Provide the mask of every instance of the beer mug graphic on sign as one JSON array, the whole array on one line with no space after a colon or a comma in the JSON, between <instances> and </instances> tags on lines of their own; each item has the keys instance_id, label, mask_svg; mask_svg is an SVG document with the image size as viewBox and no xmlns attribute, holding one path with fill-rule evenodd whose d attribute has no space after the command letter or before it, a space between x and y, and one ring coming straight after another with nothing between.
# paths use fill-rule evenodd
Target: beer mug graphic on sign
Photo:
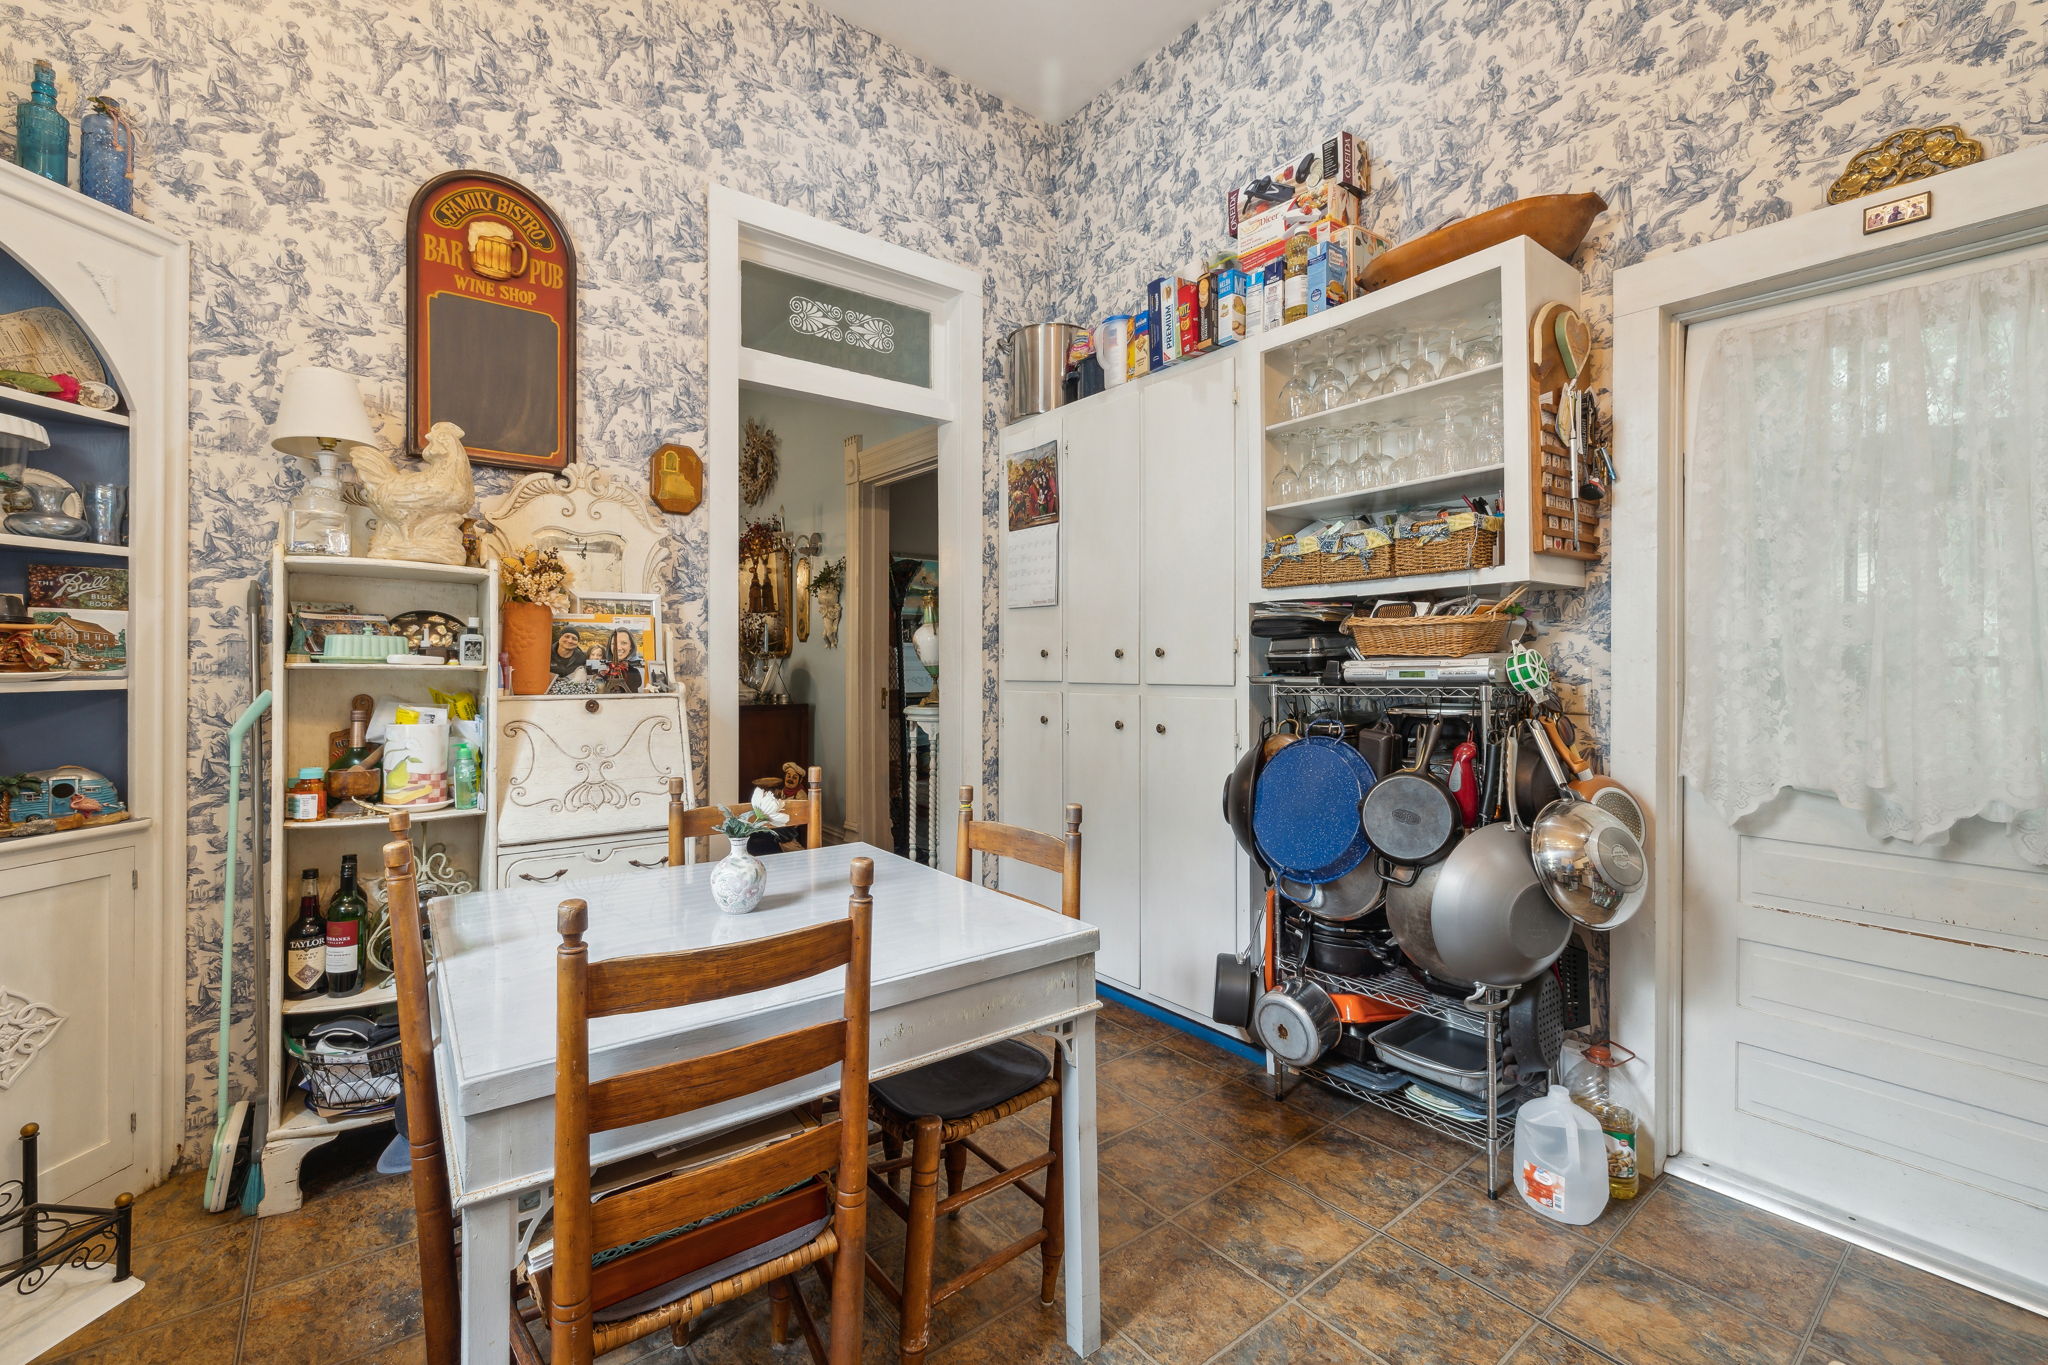
<instances>
[{"instance_id":1,"label":"beer mug graphic on sign","mask_svg":"<svg viewBox=\"0 0 2048 1365\"><path fill-rule=\"evenodd\" d=\"M529 254L525 243L516 239L511 226L498 221L484 220L471 223L468 229L468 245L475 273L490 279L507 280L523 275L528 268Z\"/></svg>"}]
</instances>

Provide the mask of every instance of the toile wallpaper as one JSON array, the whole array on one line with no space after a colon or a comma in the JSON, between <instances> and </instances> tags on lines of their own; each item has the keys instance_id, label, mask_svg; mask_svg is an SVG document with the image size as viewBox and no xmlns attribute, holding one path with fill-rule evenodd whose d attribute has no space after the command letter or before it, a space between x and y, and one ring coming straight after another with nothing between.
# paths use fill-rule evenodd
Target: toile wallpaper
<instances>
[{"instance_id":1,"label":"toile wallpaper","mask_svg":"<svg viewBox=\"0 0 2048 1365\"><path fill-rule=\"evenodd\" d=\"M653 444L701 438L705 400L705 185L715 181L984 272L989 448L1001 392L998 340L1017 324L1057 317L1082 322L1128 308L1144 279L1221 247L1220 189L1241 173L1340 126L1363 136L1374 160L1373 221L1396 239L1520 195L1596 188L1612 205L1583 250L1587 309L1604 346L1614 268L1817 206L1842 161L1887 130L1957 120L1997 154L2048 135L2048 4L2029 0L1230 0L1063 125L1054 128L799 0L579 0L528 10L473 0L348 0L316 10L272 0L190 5L152 0L0 0L0 68L15 99L35 55L58 62L62 108L101 91L123 98L144 130L137 205L193 244L191 616L192 835L188 941L188 1122L199 1132L213 1067L207 1028L216 1015L225 720L246 697L240 600L304 471L264 446L280 375L295 363L327 363L365 376L382 434L397 441L403 409L402 211L417 184L451 165L500 170L532 186L565 217L581 263L581 458L636 478ZM1542 598L1553 662L1597 720L1606 700L1608 593L1600 577L1587 591ZM667 611L703 649L703 513L672 521L680 546ZM993 464L984 476L985 556L993 557ZM985 763L992 777L994 677L986 672ZM989 601L982 622L991 660L998 613ZM503 487L503 471L478 471L481 495ZM237 1013L251 1009L249 982L236 982Z\"/></svg>"}]
</instances>

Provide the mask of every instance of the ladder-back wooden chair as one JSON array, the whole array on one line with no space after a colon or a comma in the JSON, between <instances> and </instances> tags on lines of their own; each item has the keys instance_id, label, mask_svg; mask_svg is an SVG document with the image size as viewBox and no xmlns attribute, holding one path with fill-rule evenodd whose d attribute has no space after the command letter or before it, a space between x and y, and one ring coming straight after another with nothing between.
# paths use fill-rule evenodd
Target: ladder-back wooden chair
<instances>
[{"instance_id":1,"label":"ladder-back wooden chair","mask_svg":"<svg viewBox=\"0 0 2048 1365\"><path fill-rule=\"evenodd\" d=\"M669 796L668 809L668 866L682 867L688 840L710 836L726 817L725 809L718 806L687 808L684 804L684 781L680 776L667 779ZM784 809L790 816L789 824L804 826L806 846L812 849L822 847L824 830L822 798L823 779L821 766L811 766L807 773L807 796L784 800ZM750 802L753 794L749 792L738 805Z\"/></svg>"},{"instance_id":2,"label":"ladder-back wooden chair","mask_svg":"<svg viewBox=\"0 0 2048 1365\"><path fill-rule=\"evenodd\" d=\"M885 1159L870 1170L870 1190L906 1222L905 1259L900 1283L870 1259L869 1276L899 1309L901 1360L920 1363L929 1347L931 1314L938 1304L1036 1246L1041 1254L1041 1302L1052 1303L1063 1253L1062 1096L1048 1056L1022 1039L1009 1039L873 1084L874 1116L882 1132ZM974 852L1019 860L1062 875L1060 913L1078 919L1081 887L1081 806L1067 804L1065 833L1058 836L975 818L973 787L961 787L955 875L972 881ZM1042 1208L1040 1226L943 1284L933 1285L937 1221L970 1203L1013 1184ZM1044 1101L1051 1101L1048 1150L1007 1168L972 1139L975 1132ZM994 1174L963 1190L970 1155ZM912 1176L907 1201L889 1182L907 1165ZM946 1196L937 1195L937 1177L942 1161L946 1175ZM1042 1189L1033 1190L1025 1180L1043 1170Z\"/></svg>"},{"instance_id":3,"label":"ladder-back wooden chair","mask_svg":"<svg viewBox=\"0 0 2048 1365\"><path fill-rule=\"evenodd\" d=\"M855 858L848 917L768 937L707 948L591 962L584 941L589 909L580 898L561 902L557 967L558 1044L552 1263L525 1281L549 1322L552 1365L588 1365L596 1355L668 1327L684 1342L689 1321L709 1308L766 1285L773 1293L772 1333L779 1341L793 1309L814 1361L856 1365L860 1354L868 1135L868 1036L872 860ZM722 1103L836 1066L842 1070L837 1114L806 1132L591 1199L590 1136ZM589 1077L589 1020L748 995L843 967L846 971L842 1017L704 1056L654 1065L596 1081ZM830 1350L823 1345L793 1277L813 1265L831 1288ZM743 1235L748 1227L767 1231L766 1242Z\"/></svg>"}]
</instances>

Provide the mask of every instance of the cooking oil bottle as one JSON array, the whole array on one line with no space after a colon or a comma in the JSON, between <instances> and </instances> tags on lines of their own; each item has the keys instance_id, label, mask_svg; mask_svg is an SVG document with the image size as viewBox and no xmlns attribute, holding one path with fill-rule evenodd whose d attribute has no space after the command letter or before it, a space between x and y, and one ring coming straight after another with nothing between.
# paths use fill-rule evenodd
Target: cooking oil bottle
<instances>
[{"instance_id":1,"label":"cooking oil bottle","mask_svg":"<svg viewBox=\"0 0 2048 1365\"><path fill-rule=\"evenodd\" d=\"M1639 1122L1624 1081L1611 1073L1623 1063L1615 1058L1612 1044L1602 1041L1580 1050L1567 1043L1567 1059L1563 1068L1571 1098L1598 1121L1605 1139L1610 1198L1617 1200L1633 1199L1640 1191L1637 1149Z\"/></svg>"}]
</instances>

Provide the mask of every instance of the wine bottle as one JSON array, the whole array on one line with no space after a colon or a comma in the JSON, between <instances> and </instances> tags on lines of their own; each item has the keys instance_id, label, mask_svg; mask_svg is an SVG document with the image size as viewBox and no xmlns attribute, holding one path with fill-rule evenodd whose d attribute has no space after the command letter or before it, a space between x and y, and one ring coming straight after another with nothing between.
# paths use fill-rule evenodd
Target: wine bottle
<instances>
[{"instance_id":1,"label":"wine bottle","mask_svg":"<svg viewBox=\"0 0 2048 1365\"><path fill-rule=\"evenodd\" d=\"M361 934L368 907L366 898L357 885L357 856L350 854L342 857L339 887L327 907L325 939L325 963L327 992L337 996L353 994L363 985Z\"/></svg>"},{"instance_id":2,"label":"wine bottle","mask_svg":"<svg viewBox=\"0 0 2048 1365\"><path fill-rule=\"evenodd\" d=\"M283 990L286 999L304 999L323 995L326 990L326 922L322 914L318 896L317 869L309 868L302 871L302 889L298 917L287 930Z\"/></svg>"},{"instance_id":3,"label":"wine bottle","mask_svg":"<svg viewBox=\"0 0 2048 1365\"><path fill-rule=\"evenodd\" d=\"M360 802L366 798L374 799L382 792L382 778L377 762L382 746L374 749L367 742L366 733L374 701L366 693L353 698L349 715L350 728L347 745L327 769L329 817L371 814Z\"/></svg>"}]
</instances>

